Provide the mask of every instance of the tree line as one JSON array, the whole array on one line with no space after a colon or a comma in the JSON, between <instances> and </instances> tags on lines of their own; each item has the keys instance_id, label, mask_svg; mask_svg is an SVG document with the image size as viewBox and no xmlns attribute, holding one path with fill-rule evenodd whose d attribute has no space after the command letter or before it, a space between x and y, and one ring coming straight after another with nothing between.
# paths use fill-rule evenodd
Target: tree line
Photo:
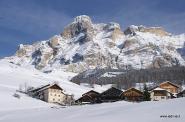
<instances>
[{"instance_id":1,"label":"tree line","mask_svg":"<svg viewBox=\"0 0 185 122\"><path fill-rule=\"evenodd\" d=\"M185 78L185 67L166 67L157 69L156 68L150 69L138 69L140 70L133 69L129 70L119 69L108 69L110 68L104 69L100 69L88 70L79 74L71 79L71 81L78 84L83 83L88 83L93 86L93 84L105 85L106 84L115 84L118 88L122 88L126 89L130 87L132 87L136 85L136 83L140 83L153 82L157 84L158 84L165 81L170 81L176 83L180 85L184 84ZM102 76L106 73L107 73L111 75L111 73L120 73L112 77L106 77Z\"/></svg>"}]
</instances>

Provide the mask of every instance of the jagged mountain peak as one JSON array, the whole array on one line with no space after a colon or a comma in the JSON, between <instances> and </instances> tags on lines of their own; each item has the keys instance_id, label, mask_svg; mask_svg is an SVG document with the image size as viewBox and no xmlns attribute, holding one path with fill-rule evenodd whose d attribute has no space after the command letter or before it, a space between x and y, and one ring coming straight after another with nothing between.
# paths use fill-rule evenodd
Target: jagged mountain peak
<instances>
[{"instance_id":1,"label":"jagged mountain peak","mask_svg":"<svg viewBox=\"0 0 185 122\"><path fill-rule=\"evenodd\" d=\"M132 25L128 27L125 31L122 31L119 24L114 22L106 23L93 23L89 17L85 15L81 15L76 17L73 22L66 26L63 31L60 35L56 35L47 40L43 41L37 42L31 45L20 45L14 56L9 57L4 59L21 66L32 67L43 71L56 69L60 69L75 72L81 72L88 69L99 68L119 68L123 69L130 68L157 68L169 66L174 66L185 65L184 56L183 50L184 50L185 35L171 35L162 28L160 27L154 27L136 26Z\"/></svg>"},{"instance_id":2,"label":"jagged mountain peak","mask_svg":"<svg viewBox=\"0 0 185 122\"><path fill-rule=\"evenodd\" d=\"M92 23L91 18L89 16L85 15L81 15L79 16L78 16L74 18L74 22L72 23L80 23L87 22Z\"/></svg>"}]
</instances>

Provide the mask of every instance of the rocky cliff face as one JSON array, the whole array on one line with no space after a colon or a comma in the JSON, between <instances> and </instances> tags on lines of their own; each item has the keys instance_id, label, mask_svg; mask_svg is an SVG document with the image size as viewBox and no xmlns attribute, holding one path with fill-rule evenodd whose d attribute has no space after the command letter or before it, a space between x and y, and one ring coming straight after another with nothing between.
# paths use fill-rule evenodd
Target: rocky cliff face
<instances>
[{"instance_id":1,"label":"rocky cliff face","mask_svg":"<svg viewBox=\"0 0 185 122\"><path fill-rule=\"evenodd\" d=\"M30 66L43 71L49 70L58 69L66 70L74 72L81 72L88 69L99 68L104 68L108 67L113 68L119 68L124 69L133 68L137 69L142 68L158 68L162 67L171 66L185 65L185 61L183 58L184 54L178 50L184 49L185 36L184 34L178 35L172 35L162 29L164 28L158 27L130 26L124 31L122 31L119 24L112 22L105 24L104 23L98 24L94 24L89 16L83 15L75 18L73 22L65 27L62 33L51 38L49 40L37 42L31 45L20 45L15 55L4 59L9 61L22 66Z\"/></svg>"}]
</instances>

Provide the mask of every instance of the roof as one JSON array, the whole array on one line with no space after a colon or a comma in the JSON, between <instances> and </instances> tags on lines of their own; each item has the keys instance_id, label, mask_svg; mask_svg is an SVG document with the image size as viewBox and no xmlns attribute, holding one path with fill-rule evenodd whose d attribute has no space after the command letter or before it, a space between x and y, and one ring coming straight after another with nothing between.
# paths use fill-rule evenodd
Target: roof
<instances>
[{"instance_id":1,"label":"roof","mask_svg":"<svg viewBox=\"0 0 185 122\"><path fill-rule=\"evenodd\" d=\"M86 94L82 96L75 101L77 101L83 99L85 97L91 98L88 100L92 99L92 97Z\"/></svg>"},{"instance_id":2,"label":"roof","mask_svg":"<svg viewBox=\"0 0 185 122\"><path fill-rule=\"evenodd\" d=\"M168 91L159 87L156 88L151 91Z\"/></svg>"},{"instance_id":3,"label":"roof","mask_svg":"<svg viewBox=\"0 0 185 122\"><path fill-rule=\"evenodd\" d=\"M160 86L157 85L149 88L148 87L148 91L151 91Z\"/></svg>"},{"instance_id":4,"label":"roof","mask_svg":"<svg viewBox=\"0 0 185 122\"><path fill-rule=\"evenodd\" d=\"M128 89L123 92L123 93L129 91L130 90L134 90L141 93L143 92L133 87L132 87Z\"/></svg>"},{"instance_id":5,"label":"roof","mask_svg":"<svg viewBox=\"0 0 185 122\"><path fill-rule=\"evenodd\" d=\"M40 87L32 90L28 92L39 92L49 88L56 85L59 89L63 90L58 84L54 83L55 84L48 84Z\"/></svg>"},{"instance_id":6,"label":"roof","mask_svg":"<svg viewBox=\"0 0 185 122\"><path fill-rule=\"evenodd\" d=\"M33 89L28 91L29 92L35 92L41 89L49 86L51 84L46 84L48 85L43 85Z\"/></svg>"},{"instance_id":7,"label":"roof","mask_svg":"<svg viewBox=\"0 0 185 122\"><path fill-rule=\"evenodd\" d=\"M126 92L134 90L133 91L139 92L138 93L143 95L143 92L133 87L130 88L121 93L121 95L124 95Z\"/></svg>"},{"instance_id":8,"label":"roof","mask_svg":"<svg viewBox=\"0 0 185 122\"><path fill-rule=\"evenodd\" d=\"M92 96L88 94L83 94L81 97L76 100L77 101L86 100L90 101L88 102L93 102L94 98L100 97L98 96ZM83 101L83 102L84 102L85 101ZM86 101L86 102L87 102L88 101Z\"/></svg>"},{"instance_id":9,"label":"roof","mask_svg":"<svg viewBox=\"0 0 185 122\"><path fill-rule=\"evenodd\" d=\"M180 92L177 94L185 94L185 89Z\"/></svg>"},{"instance_id":10,"label":"roof","mask_svg":"<svg viewBox=\"0 0 185 122\"><path fill-rule=\"evenodd\" d=\"M91 90L87 92L82 95L83 97L83 95L87 95L88 93L92 92L98 95L101 94L93 90Z\"/></svg>"},{"instance_id":11,"label":"roof","mask_svg":"<svg viewBox=\"0 0 185 122\"><path fill-rule=\"evenodd\" d=\"M158 87L154 89L150 92L155 91L165 91L171 94L174 94L165 89L163 89L159 87Z\"/></svg>"},{"instance_id":12,"label":"roof","mask_svg":"<svg viewBox=\"0 0 185 122\"><path fill-rule=\"evenodd\" d=\"M180 88L180 86L169 81L167 81L160 84L161 85L168 83L178 88Z\"/></svg>"},{"instance_id":13,"label":"roof","mask_svg":"<svg viewBox=\"0 0 185 122\"><path fill-rule=\"evenodd\" d=\"M117 92L118 95L119 93L118 97L123 91L114 87L112 87L110 88L105 91L101 93L102 94L100 95L105 94L112 90L116 90Z\"/></svg>"}]
</instances>

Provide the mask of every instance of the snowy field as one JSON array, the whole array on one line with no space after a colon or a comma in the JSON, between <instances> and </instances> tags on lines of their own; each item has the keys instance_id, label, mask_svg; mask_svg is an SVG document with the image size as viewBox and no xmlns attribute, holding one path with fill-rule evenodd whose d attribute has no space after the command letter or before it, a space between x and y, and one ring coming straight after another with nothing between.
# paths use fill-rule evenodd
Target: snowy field
<instances>
[{"instance_id":1,"label":"snowy field","mask_svg":"<svg viewBox=\"0 0 185 122\"><path fill-rule=\"evenodd\" d=\"M106 103L94 105L73 106L69 107L60 107L56 105L47 103L40 100L34 99L23 94L20 94L20 99L13 97L13 95L20 85L24 86L25 82L28 86L35 86L35 87L56 81L64 89L66 93L70 94L74 94L76 99L84 93L92 89L83 85L80 86L76 84L72 83L68 81L72 76L77 75L73 73L68 73L60 71L56 71L49 74L45 74L33 69L21 68L13 64L9 63L5 61L0 61L0 118L0 122L75 122L73 121L80 122L185 122L185 98L181 98L170 100L158 102L129 103L124 101L112 103ZM100 92L105 90L111 86L107 85L106 87L96 86L95 84L95 89ZM163 115L177 115L177 118L173 117L159 117Z\"/></svg>"},{"instance_id":2,"label":"snowy field","mask_svg":"<svg viewBox=\"0 0 185 122\"><path fill-rule=\"evenodd\" d=\"M0 121L5 122L184 122L185 120L185 112L184 108L185 104L185 98L180 98L178 99L170 100L159 102L153 102L133 103L121 102L111 103L107 103L95 105L73 106L74 107L61 108L55 109L57 108L48 108L50 107L42 108L24 109L20 110L0 111ZM176 115L179 117L160 117L163 115Z\"/></svg>"}]
</instances>

